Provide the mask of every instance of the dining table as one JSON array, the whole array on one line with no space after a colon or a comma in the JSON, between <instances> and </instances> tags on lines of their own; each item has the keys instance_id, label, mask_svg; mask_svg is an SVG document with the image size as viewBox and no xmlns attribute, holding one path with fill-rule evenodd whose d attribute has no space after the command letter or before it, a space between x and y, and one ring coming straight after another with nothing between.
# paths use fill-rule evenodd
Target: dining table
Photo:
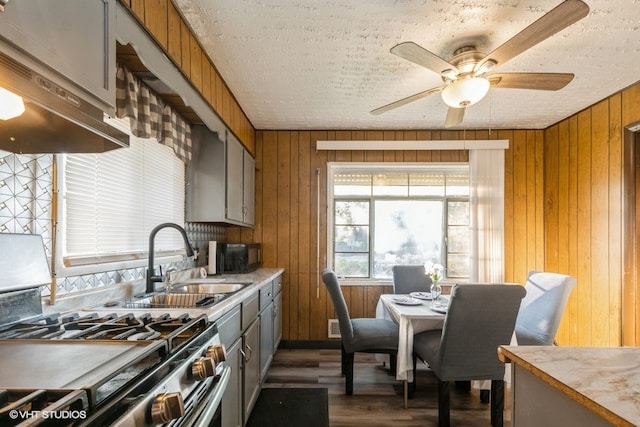
<instances>
[{"instance_id":1,"label":"dining table","mask_svg":"<svg viewBox=\"0 0 640 427\"><path fill-rule=\"evenodd\" d=\"M404 409L408 408L408 383L413 381L413 342L414 334L429 330L442 329L449 301L447 297L440 296L438 305L429 299L428 293L420 299L409 295L395 294L382 294L376 306L376 318L392 320L399 325L399 337L396 367L396 379L403 381L404 397Z\"/></svg>"}]
</instances>

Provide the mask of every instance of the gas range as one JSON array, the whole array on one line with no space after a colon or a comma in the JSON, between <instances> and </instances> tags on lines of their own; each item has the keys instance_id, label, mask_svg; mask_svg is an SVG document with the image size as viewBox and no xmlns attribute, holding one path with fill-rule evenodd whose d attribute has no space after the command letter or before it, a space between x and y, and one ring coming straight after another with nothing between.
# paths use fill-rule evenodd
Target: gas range
<instances>
[{"instance_id":1,"label":"gas range","mask_svg":"<svg viewBox=\"0 0 640 427\"><path fill-rule=\"evenodd\" d=\"M43 315L40 288L51 281L42 237L34 235L0 233L0 335L0 426L153 426L157 425L186 426L207 426L220 424L220 401L230 377L230 367L225 363L226 355L215 324L204 315L160 309L144 311L101 311Z\"/></svg>"},{"instance_id":2,"label":"gas range","mask_svg":"<svg viewBox=\"0 0 640 427\"><path fill-rule=\"evenodd\" d=\"M74 314L39 316L0 327L0 358L3 362L3 372L0 376L0 425L54 425L58 426L145 425L169 424L173 426L193 425L216 400L220 400L230 374L229 368L225 366L225 350L220 341L216 325L209 322L206 316L191 317L187 314L175 316L166 313L120 314Z\"/></svg>"}]
</instances>

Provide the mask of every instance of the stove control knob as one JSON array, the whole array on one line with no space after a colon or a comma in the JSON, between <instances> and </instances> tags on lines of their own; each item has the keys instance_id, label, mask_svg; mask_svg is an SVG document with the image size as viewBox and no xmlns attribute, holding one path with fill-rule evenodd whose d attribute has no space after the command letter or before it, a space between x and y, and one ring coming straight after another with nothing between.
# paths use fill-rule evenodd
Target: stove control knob
<instances>
[{"instance_id":1,"label":"stove control knob","mask_svg":"<svg viewBox=\"0 0 640 427\"><path fill-rule=\"evenodd\" d=\"M164 393L156 396L153 400L151 411L151 416L154 423L159 424L164 424L169 422L184 415L185 411L183 399L180 393Z\"/></svg>"},{"instance_id":2,"label":"stove control knob","mask_svg":"<svg viewBox=\"0 0 640 427\"><path fill-rule=\"evenodd\" d=\"M218 345L209 346L206 351L207 357L210 357L217 363L223 362L227 359L225 346L221 344L216 344Z\"/></svg>"},{"instance_id":3,"label":"stove control knob","mask_svg":"<svg viewBox=\"0 0 640 427\"><path fill-rule=\"evenodd\" d=\"M195 379L201 381L209 377L214 376L216 371L215 366L215 361L210 357L199 357L193 362L192 367L192 374Z\"/></svg>"}]
</instances>

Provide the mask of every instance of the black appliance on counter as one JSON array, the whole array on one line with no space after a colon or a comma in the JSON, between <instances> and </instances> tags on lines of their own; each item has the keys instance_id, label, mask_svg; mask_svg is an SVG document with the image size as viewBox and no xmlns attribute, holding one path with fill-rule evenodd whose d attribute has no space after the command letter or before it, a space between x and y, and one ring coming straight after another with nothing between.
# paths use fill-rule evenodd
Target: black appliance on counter
<instances>
[{"instance_id":1,"label":"black appliance on counter","mask_svg":"<svg viewBox=\"0 0 640 427\"><path fill-rule=\"evenodd\" d=\"M143 426L160 425L183 426L221 426L220 402L229 381L231 368L225 363L226 355L215 324L209 321L206 315L191 315L164 309L126 312L82 312L46 315L42 313L39 288L32 282L43 281L38 286L48 283L49 277L41 236L0 234L0 251L4 254L13 253L31 256L21 262L19 257L11 256L20 265L9 265L0 258L0 268L4 277L0 281L0 353L3 367L0 377L0 425L41 426Z\"/></svg>"},{"instance_id":2,"label":"black appliance on counter","mask_svg":"<svg viewBox=\"0 0 640 427\"><path fill-rule=\"evenodd\" d=\"M261 243L221 243L219 242L215 244L216 250L216 269L215 267L216 274L242 274L254 271L260 267L262 262Z\"/></svg>"}]
</instances>

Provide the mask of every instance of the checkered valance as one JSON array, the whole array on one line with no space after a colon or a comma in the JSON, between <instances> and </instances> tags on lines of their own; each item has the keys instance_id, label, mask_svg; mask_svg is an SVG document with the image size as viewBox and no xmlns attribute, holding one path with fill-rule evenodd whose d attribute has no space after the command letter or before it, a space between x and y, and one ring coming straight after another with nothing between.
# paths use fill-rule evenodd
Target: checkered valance
<instances>
[{"instance_id":1,"label":"checkered valance","mask_svg":"<svg viewBox=\"0 0 640 427\"><path fill-rule=\"evenodd\" d=\"M186 164L190 163L192 154L191 133L190 125L145 84L124 67L118 65L116 77L116 113L119 118L129 117L131 129L133 135L143 138L155 138L159 142L172 148L177 156Z\"/></svg>"}]
</instances>

